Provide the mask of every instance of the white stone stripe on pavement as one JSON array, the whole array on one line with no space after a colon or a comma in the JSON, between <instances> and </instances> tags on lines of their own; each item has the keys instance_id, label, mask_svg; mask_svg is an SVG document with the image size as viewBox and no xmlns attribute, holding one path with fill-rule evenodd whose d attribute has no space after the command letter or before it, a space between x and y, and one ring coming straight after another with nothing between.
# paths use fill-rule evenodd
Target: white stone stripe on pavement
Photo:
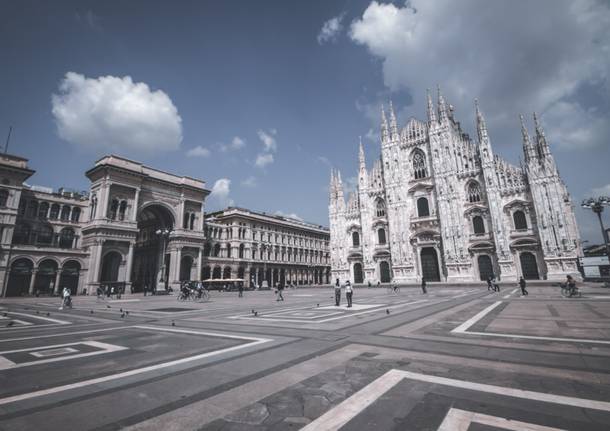
<instances>
[{"instance_id":1,"label":"white stone stripe on pavement","mask_svg":"<svg viewBox=\"0 0 610 431\"><path fill-rule=\"evenodd\" d=\"M502 429L513 431L567 431L557 428L544 426L498 417L463 410L455 408L451 408L442 422L437 431L468 431L472 423L476 423Z\"/></svg>"},{"instance_id":2,"label":"white stone stripe on pavement","mask_svg":"<svg viewBox=\"0 0 610 431\"><path fill-rule=\"evenodd\" d=\"M497 301L478 313L474 316L452 330L451 332L456 333L462 333L464 332L480 320L498 306L503 302L501 301Z\"/></svg>"},{"instance_id":3,"label":"white stone stripe on pavement","mask_svg":"<svg viewBox=\"0 0 610 431\"><path fill-rule=\"evenodd\" d=\"M478 383L411 372L402 370L392 369L317 419L301 429L301 431L336 431L346 424L397 384L404 379L408 379L454 387L505 396L588 409L600 410L610 412L610 403L608 402L564 396Z\"/></svg>"}]
</instances>

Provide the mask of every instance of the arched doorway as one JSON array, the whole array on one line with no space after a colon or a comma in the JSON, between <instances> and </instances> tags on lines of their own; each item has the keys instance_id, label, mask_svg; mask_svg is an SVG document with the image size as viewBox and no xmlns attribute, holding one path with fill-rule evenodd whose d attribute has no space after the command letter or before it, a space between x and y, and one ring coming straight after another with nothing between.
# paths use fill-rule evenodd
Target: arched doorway
<instances>
[{"instance_id":1,"label":"arched doorway","mask_svg":"<svg viewBox=\"0 0 610 431\"><path fill-rule=\"evenodd\" d=\"M222 274L221 269L219 266L215 266L213 270L213 274L212 278L215 279L220 279L222 278Z\"/></svg>"},{"instance_id":2,"label":"arched doorway","mask_svg":"<svg viewBox=\"0 0 610 431\"><path fill-rule=\"evenodd\" d=\"M58 267L57 263L54 260L46 259L39 264L34 285L34 291L43 294L53 294L56 289L55 283Z\"/></svg>"},{"instance_id":3,"label":"arched doorway","mask_svg":"<svg viewBox=\"0 0 610 431\"><path fill-rule=\"evenodd\" d=\"M386 283L391 282L391 275L389 263L386 261L381 261L379 265L380 273L380 280L382 283Z\"/></svg>"},{"instance_id":4,"label":"arched doorway","mask_svg":"<svg viewBox=\"0 0 610 431\"><path fill-rule=\"evenodd\" d=\"M100 276L100 282L114 282L118 281L120 264L122 260L122 256L119 252L115 251L111 251L105 255L102 262L102 266Z\"/></svg>"},{"instance_id":5,"label":"arched doorway","mask_svg":"<svg viewBox=\"0 0 610 431\"><path fill-rule=\"evenodd\" d=\"M520 261L522 273L524 279L532 280L536 280L540 278L539 275L536 257L533 253L529 252L524 252L520 254Z\"/></svg>"},{"instance_id":6,"label":"arched doorway","mask_svg":"<svg viewBox=\"0 0 610 431\"><path fill-rule=\"evenodd\" d=\"M28 294L30 284L32 275L33 263L29 259L21 258L14 261L11 266L7 288L6 296L20 296Z\"/></svg>"},{"instance_id":7,"label":"arched doorway","mask_svg":"<svg viewBox=\"0 0 610 431\"><path fill-rule=\"evenodd\" d=\"M135 291L141 291L145 285L152 290L156 290L158 283L162 280L167 283L170 265L170 259L167 249L170 238L168 232L172 232L174 225L174 218L170 211L160 204L152 204L141 209L137 216L137 225L138 231L134 249L131 279Z\"/></svg>"},{"instance_id":8,"label":"arched doorway","mask_svg":"<svg viewBox=\"0 0 610 431\"><path fill-rule=\"evenodd\" d=\"M67 287L70 289L72 295L76 295L78 290L79 276L81 266L79 262L72 260L64 263L61 274L60 279L60 288Z\"/></svg>"},{"instance_id":9,"label":"arched doorway","mask_svg":"<svg viewBox=\"0 0 610 431\"><path fill-rule=\"evenodd\" d=\"M238 270L237 278L244 279L245 273L245 268L243 267L239 267Z\"/></svg>"},{"instance_id":10,"label":"arched doorway","mask_svg":"<svg viewBox=\"0 0 610 431\"><path fill-rule=\"evenodd\" d=\"M211 269L209 266L205 266L204 268L203 266L201 277L202 280L206 280L211 278Z\"/></svg>"},{"instance_id":11,"label":"arched doorway","mask_svg":"<svg viewBox=\"0 0 610 431\"><path fill-rule=\"evenodd\" d=\"M191 278L191 271L193 263L193 258L190 256L183 256L181 260L180 269L180 273L179 277L180 281L190 280Z\"/></svg>"},{"instance_id":12,"label":"arched doorway","mask_svg":"<svg viewBox=\"0 0 610 431\"><path fill-rule=\"evenodd\" d=\"M492 261L489 255L479 255L477 259L480 277L480 280L486 280L489 278L494 276Z\"/></svg>"},{"instance_id":13,"label":"arched doorway","mask_svg":"<svg viewBox=\"0 0 610 431\"><path fill-rule=\"evenodd\" d=\"M230 279L231 277L231 267L225 267L223 271L223 279Z\"/></svg>"},{"instance_id":14,"label":"arched doorway","mask_svg":"<svg viewBox=\"0 0 610 431\"><path fill-rule=\"evenodd\" d=\"M426 247L421 250L421 263L422 275L426 281L440 281L440 276L438 262L438 258L437 253L435 249L431 247Z\"/></svg>"},{"instance_id":15,"label":"arched doorway","mask_svg":"<svg viewBox=\"0 0 610 431\"><path fill-rule=\"evenodd\" d=\"M358 262L359 263L354 263L353 268L354 279L354 283L363 283L363 277L362 264Z\"/></svg>"}]
</instances>

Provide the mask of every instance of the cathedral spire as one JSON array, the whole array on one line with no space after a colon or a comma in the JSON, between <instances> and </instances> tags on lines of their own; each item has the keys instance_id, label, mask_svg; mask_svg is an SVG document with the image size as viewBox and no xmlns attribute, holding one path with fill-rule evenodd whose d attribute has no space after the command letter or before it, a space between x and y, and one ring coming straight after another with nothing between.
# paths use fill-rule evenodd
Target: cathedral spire
<instances>
[{"instance_id":1,"label":"cathedral spire","mask_svg":"<svg viewBox=\"0 0 610 431\"><path fill-rule=\"evenodd\" d=\"M536 138L537 149L541 157L542 156L550 156L550 149L545 136L544 131L540 123L536 113L534 111L533 116L535 124Z\"/></svg>"},{"instance_id":2,"label":"cathedral spire","mask_svg":"<svg viewBox=\"0 0 610 431\"><path fill-rule=\"evenodd\" d=\"M382 143L383 143L387 142L389 137L388 122L385 114L385 110L383 105L382 103L381 108L382 123L381 126L381 133Z\"/></svg>"},{"instance_id":3,"label":"cathedral spire","mask_svg":"<svg viewBox=\"0 0 610 431\"><path fill-rule=\"evenodd\" d=\"M441 92L440 86L437 86L438 99L438 103L439 121L442 122L447 119L448 119L448 112L447 105L443 96Z\"/></svg>"},{"instance_id":4,"label":"cathedral spire","mask_svg":"<svg viewBox=\"0 0 610 431\"><path fill-rule=\"evenodd\" d=\"M479 106L478 99L475 99L475 106L477 125L477 129L479 138L479 142L482 143L483 141L488 139L488 135L486 123L483 115L480 110Z\"/></svg>"},{"instance_id":5,"label":"cathedral spire","mask_svg":"<svg viewBox=\"0 0 610 431\"><path fill-rule=\"evenodd\" d=\"M531 160L536 158L537 156L536 152L532 145L523 115L520 114L519 117L520 117L521 129L523 145L523 151L526 164Z\"/></svg>"},{"instance_id":6,"label":"cathedral spire","mask_svg":"<svg viewBox=\"0 0 610 431\"><path fill-rule=\"evenodd\" d=\"M360 135L359 138L359 158L360 168L361 170L366 168L365 156L362 142L361 137Z\"/></svg>"},{"instance_id":7,"label":"cathedral spire","mask_svg":"<svg viewBox=\"0 0 610 431\"><path fill-rule=\"evenodd\" d=\"M430 91L431 90L427 89L427 110L428 120L430 124L431 124L437 121L433 103Z\"/></svg>"},{"instance_id":8,"label":"cathedral spire","mask_svg":"<svg viewBox=\"0 0 610 431\"><path fill-rule=\"evenodd\" d=\"M391 135L392 139L397 139L398 137L398 131L397 120L394 112L393 105L392 101L390 100L389 104L390 116L390 127Z\"/></svg>"}]
</instances>

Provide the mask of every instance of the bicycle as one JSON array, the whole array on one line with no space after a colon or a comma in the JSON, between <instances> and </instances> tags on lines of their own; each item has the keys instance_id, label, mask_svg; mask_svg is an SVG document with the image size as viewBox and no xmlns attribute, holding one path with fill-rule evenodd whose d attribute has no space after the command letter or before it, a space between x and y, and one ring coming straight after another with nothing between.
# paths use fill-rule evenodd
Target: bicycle
<instances>
[{"instance_id":1,"label":"bicycle","mask_svg":"<svg viewBox=\"0 0 610 431\"><path fill-rule=\"evenodd\" d=\"M205 289L200 289L202 290L198 291L195 297L195 300L201 302L205 302L209 301L210 297L210 293Z\"/></svg>"},{"instance_id":2,"label":"bicycle","mask_svg":"<svg viewBox=\"0 0 610 431\"><path fill-rule=\"evenodd\" d=\"M388 285L387 289L387 293L392 293L396 294L400 293L400 288L396 285Z\"/></svg>"},{"instance_id":3,"label":"bicycle","mask_svg":"<svg viewBox=\"0 0 610 431\"><path fill-rule=\"evenodd\" d=\"M561 289L561 295L566 298L578 297L578 298L582 297L582 294L578 288L574 286L573 288L569 287L567 283L559 283L559 285Z\"/></svg>"}]
</instances>

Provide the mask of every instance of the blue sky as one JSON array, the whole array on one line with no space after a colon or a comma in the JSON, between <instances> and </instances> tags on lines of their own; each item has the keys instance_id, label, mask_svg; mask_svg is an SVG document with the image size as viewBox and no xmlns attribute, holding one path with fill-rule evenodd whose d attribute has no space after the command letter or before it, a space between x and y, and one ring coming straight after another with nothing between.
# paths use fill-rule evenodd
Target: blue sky
<instances>
[{"instance_id":1,"label":"blue sky","mask_svg":"<svg viewBox=\"0 0 610 431\"><path fill-rule=\"evenodd\" d=\"M463 1L458 10L448 1L383 2L345 1L229 1L157 2L25 1L0 3L0 135L3 141L10 125L14 126L9 152L27 157L37 173L30 183L87 189L84 171L106 152L118 153L170 172L202 178L214 192L207 207L212 210L229 203L267 212L293 214L310 221L327 225L329 167L339 168L347 181L356 175L358 136L362 136L369 163L379 155L378 131L380 105L392 99L403 125L410 116L425 119L424 90L440 84L467 131L473 131L473 99L477 97L487 118L494 150L515 164L521 151L518 113L530 114L539 111L563 176L576 203L593 193L610 194L610 128L609 124L610 12L607 2L584 1L497 2ZM584 239L595 241L601 236L595 218L577 209Z\"/></svg>"}]
</instances>

